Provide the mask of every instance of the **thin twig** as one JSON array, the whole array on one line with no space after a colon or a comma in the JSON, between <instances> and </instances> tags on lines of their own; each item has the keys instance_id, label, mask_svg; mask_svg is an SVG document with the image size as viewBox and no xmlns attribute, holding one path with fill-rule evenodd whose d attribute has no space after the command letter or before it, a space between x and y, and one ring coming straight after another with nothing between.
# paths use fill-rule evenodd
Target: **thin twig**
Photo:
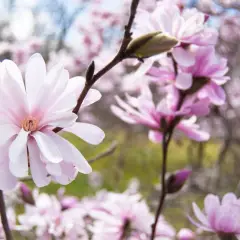
<instances>
[{"instance_id":1,"label":"thin twig","mask_svg":"<svg viewBox=\"0 0 240 240\"><path fill-rule=\"evenodd\" d=\"M162 167L161 184L162 188L161 190L161 194L158 207L156 212L155 219L154 224L153 222L152 229L151 240L155 240L154 239L156 233L156 229L159 217L163 207L164 202L166 195L166 190L165 177L167 169L167 159L168 145L166 137L166 133L163 133L162 147L163 151L163 158Z\"/></svg>"},{"instance_id":2,"label":"thin twig","mask_svg":"<svg viewBox=\"0 0 240 240\"><path fill-rule=\"evenodd\" d=\"M98 80L110 70L118 64L123 60L127 58L126 51L128 45L131 40L131 34L132 36L131 30L136 13L138 5L140 0L132 0L131 8L130 13L129 19L127 24L125 27L124 36L119 50L115 57L108 64L95 74L89 79L86 79L85 86L78 99L76 107L72 111L77 114L88 92L94 83ZM57 133L58 132L62 130L63 129L58 127L53 130L53 131Z\"/></svg>"},{"instance_id":3,"label":"thin twig","mask_svg":"<svg viewBox=\"0 0 240 240\"><path fill-rule=\"evenodd\" d=\"M0 190L0 211L2 224L4 231L6 239L7 240L13 240L13 239L9 225L6 212L6 207L5 205L3 192L4 191Z\"/></svg>"},{"instance_id":4,"label":"thin twig","mask_svg":"<svg viewBox=\"0 0 240 240\"><path fill-rule=\"evenodd\" d=\"M162 165L161 184L161 194L159 200L157 211L156 211L154 223L152 225L151 240L154 240L156 233L157 226L159 219L159 217L161 214L167 193L166 179L167 167L167 156L169 144L171 140L175 126L177 125L181 118L179 117L175 117L169 124L168 126L165 126L165 130L163 132L162 148L163 156ZM183 91L181 93L176 110L180 109L183 103L186 96Z\"/></svg>"},{"instance_id":5,"label":"thin twig","mask_svg":"<svg viewBox=\"0 0 240 240\"><path fill-rule=\"evenodd\" d=\"M89 163L92 163L100 159L110 155L113 154L116 149L118 144L117 141L114 141L105 151L99 154L91 159L88 160Z\"/></svg>"}]
</instances>

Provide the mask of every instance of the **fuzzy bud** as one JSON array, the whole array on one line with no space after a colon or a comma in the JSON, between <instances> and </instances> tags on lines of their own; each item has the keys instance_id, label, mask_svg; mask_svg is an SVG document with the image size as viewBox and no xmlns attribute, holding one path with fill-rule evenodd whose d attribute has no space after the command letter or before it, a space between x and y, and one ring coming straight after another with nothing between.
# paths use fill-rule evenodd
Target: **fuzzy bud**
<instances>
[{"instance_id":1,"label":"fuzzy bud","mask_svg":"<svg viewBox=\"0 0 240 240\"><path fill-rule=\"evenodd\" d=\"M167 180L167 193L170 194L178 192L182 188L192 171L188 169L181 169L183 170L179 170L169 176Z\"/></svg>"},{"instance_id":2,"label":"fuzzy bud","mask_svg":"<svg viewBox=\"0 0 240 240\"><path fill-rule=\"evenodd\" d=\"M126 51L126 55L129 56L134 56L140 58L146 58L162 53L166 52L170 50L178 43L177 39L166 34L161 32L153 32L155 33L151 33L144 35L132 40L129 44Z\"/></svg>"},{"instance_id":3,"label":"fuzzy bud","mask_svg":"<svg viewBox=\"0 0 240 240\"><path fill-rule=\"evenodd\" d=\"M26 184L22 183L20 183L20 187L19 188L20 192L20 196L22 200L26 203L30 204L31 205L35 205L35 201L33 197L32 192Z\"/></svg>"}]
</instances>

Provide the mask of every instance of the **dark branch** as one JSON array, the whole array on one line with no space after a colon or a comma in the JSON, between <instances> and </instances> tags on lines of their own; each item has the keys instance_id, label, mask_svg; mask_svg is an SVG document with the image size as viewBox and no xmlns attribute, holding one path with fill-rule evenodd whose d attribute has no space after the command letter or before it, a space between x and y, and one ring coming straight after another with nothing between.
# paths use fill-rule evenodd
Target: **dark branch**
<instances>
[{"instance_id":1,"label":"dark branch","mask_svg":"<svg viewBox=\"0 0 240 240\"><path fill-rule=\"evenodd\" d=\"M13 240L13 239L9 225L6 212L6 207L5 205L3 192L4 191L0 190L0 211L2 224L4 231L6 239L7 240Z\"/></svg>"}]
</instances>

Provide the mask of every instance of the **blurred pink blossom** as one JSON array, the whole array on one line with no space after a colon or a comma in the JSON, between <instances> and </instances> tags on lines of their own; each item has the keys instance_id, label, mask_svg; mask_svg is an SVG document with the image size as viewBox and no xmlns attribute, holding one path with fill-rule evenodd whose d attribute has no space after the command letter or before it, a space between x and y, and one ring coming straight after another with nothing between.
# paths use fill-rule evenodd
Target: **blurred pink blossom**
<instances>
[{"instance_id":1,"label":"blurred pink blossom","mask_svg":"<svg viewBox=\"0 0 240 240\"><path fill-rule=\"evenodd\" d=\"M240 234L240 200L232 193L228 193L223 196L222 201L220 201L219 197L212 194L207 195L204 200L204 212L201 211L197 205L193 202L193 210L198 222L191 220L196 226L204 231L214 232L218 234L219 236L223 235L223 236L231 238L231 236Z\"/></svg>"},{"instance_id":2,"label":"blurred pink blossom","mask_svg":"<svg viewBox=\"0 0 240 240\"><path fill-rule=\"evenodd\" d=\"M150 128L149 135L149 139L154 142L158 143L162 141L162 132L164 131L162 123L163 118L168 124L170 122L177 116L181 117L175 128L179 130L188 136L188 137L197 141L205 141L209 139L209 134L199 129L199 125L195 124L196 120L195 116L188 119L182 119L182 117L189 115L194 108L194 104L189 107L184 107L176 111L175 98L173 102L171 99L175 97L170 94L168 96L170 97L164 99L157 104L157 106L154 105L152 94L150 90L146 85L142 89L141 95L137 98L126 95L126 103L118 97L116 97L117 102L120 107L113 105L111 107L112 112L118 117L122 120L130 124L138 124L143 125ZM195 113L201 112L201 104L196 106Z\"/></svg>"}]
</instances>

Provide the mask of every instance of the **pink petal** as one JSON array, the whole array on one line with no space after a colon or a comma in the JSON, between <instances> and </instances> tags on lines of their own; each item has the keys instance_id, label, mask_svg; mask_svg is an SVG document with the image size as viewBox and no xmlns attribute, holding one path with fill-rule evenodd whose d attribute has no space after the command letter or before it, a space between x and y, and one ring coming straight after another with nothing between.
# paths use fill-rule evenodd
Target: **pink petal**
<instances>
[{"instance_id":1,"label":"pink petal","mask_svg":"<svg viewBox=\"0 0 240 240\"><path fill-rule=\"evenodd\" d=\"M46 165L46 169L49 174L52 175L57 176L61 176L62 172L62 170L60 164L58 163L54 164L56 163L47 163Z\"/></svg>"},{"instance_id":2,"label":"pink petal","mask_svg":"<svg viewBox=\"0 0 240 240\"><path fill-rule=\"evenodd\" d=\"M179 73L176 78L176 81L175 86L179 89L184 90L189 89L192 85L192 74L186 73L182 73L184 72L180 73Z\"/></svg>"},{"instance_id":3,"label":"pink petal","mask_svg":"<svg viewBox=\"0 0 240 240\"><path fill-rule=\"evenodd\" d=\"M148 136L149 140L150 140L155 143L161 143L163 138L163 136L161 132L159 131L150 130Z\"/></svg>"},{"instance_id":4,"label":"pink petal","mask_svg":"<svg viewBox=\"0 0 240 240\"><path fill-rule=\"evenodd\" d=\"M8 161L9 161L6 150L2 149L1 148L0 165L0 189L4 191L11 190L16 187L17 182L17 178L14 176L12 174L9 169ZM2 153L5 151L6 153L7 154Z\"/></svg>"},{"instance_id":5,"label":"pink petal","mask_svg":"<svg viewBox=\"0 0 240 240\"><path fill-rule=\"evenodd\" d=\"M81 107L85 107L90 105L100 100L102 96L100 92L98 90L94 89L90 89L88 93L83 102Z\"/></svg>"},{"instance_id":6,"label":"pink petal","mask_svg":"<svg viewBox=\"0 0 240 240\"><path fill-rule=\"evenodd\" d=\"M180 66L189 67L193 65L194 65L195 61L195 57L193 53L180 47L176 47L178 48L174 48L173 53L172 51L173 56L176 61Z\"/></svg>"},{"instance_id":7,"label":"pink petal","mask_svg":"<svg viewBox=\"0 0 240 240\"><path fill-rule=\"evenodd\" d=\"M71 127L65 128L64 131L70 132L76 135L81 138L85 141L89 143L95 145L99 145L97 144L101 143L105 136L105 133L98 127L94 125L87 123L81 123L77 122Z\"/></svg>"},{"instance_id":8,"label":"pink petal","mask_svg":"<svg viewBox=\"0 0 240 240\"><path fill-rule=\"evenodd\" d=\"M237 201L237 198L235 194L233 193L228 193L224 195L222 199L222 204L224 205L225 204L229 204L234 202Z\"/></svg>"},{"instance_id":9,"label":"pink petal","mask_svg":"<svg viewBox=\"0 0 240 240\"><path fill-rule=\"evenodd\" d=\"M91 166L88 163L82 154L77 150L75 146L74 146L69 142L56 134L52 132L49 133L56 144L58 145L60 150L63 157L64 162L69 163L70 163L75 166L79 172L86 174L90 173L92 170Z\"/></svg>"},{"instance_id":10,"label":"pink petal","mask_svg":"<svg viewBox=\"0 0 240 240\"><path fill-rule=\"evenodd\" d=\"M206 87L206 91L208 95L209 98L213 104L218 105L223 105L225 102L226 97L225 94L224 90L219 86L213 83L212 83L207 86Z\"/></svg>"},{"instance_id":11,"label":"pink petal","mask_svg":"<svg viewBox=\"0 0 240 240\"><path fill-rule=\"evenodd\" d=\"M54 163L58 163L62 161L63 159L60 151L58 147L55 143L51 136L46 133L45 133L38 131L32 135L36 141L39 149L42 155L50 162Z\"/></svg>"},{"instance_id":12,"label":"pink petal","mask_svg":"<svg viewBox=\"0 0 240 240\"><path fill-rule=\"evenodd\" d=\"M61 162L60 165L62 170L62 174L59 176L53 176L53 179L57 182L63 185L66 185L70 183L76 178L77 172L76 168L71 164L63 162Z\"/></svg>"},{"instance_id":13,"label":"pink petal","mask_svg":"<svg viewBox=\"0 0 240 240\"><path fill-rule=\"evenodd\" d=\"M185 120L183 120L177 125L177 129L181 130L183 132L190 138L197 141L205 141L209 140L210 136L207 132L197 129L196 126L190 125L185 123Z\"/></svg>"},{"instance_id":14,"label":"pink petal","mask_svg":"<svg viewBox=\"0 0 240 240\"><path fill-rule=\"evenodd\" d=\"M17 83L20 88L22 92L25 92L25 88L21 72L17 65L12 61L10 60L4 60L2 63L6 70L6 72L7 76L15 81L15 83ZM5 83L8 84L8 83L9 82Z\"/></svg>"},{"instance_id":15,"label":"pink petal","mask_svg":"<svg viewBox=\"0 0 240 240\"><path fill-rule=\"evenodd\" d=\"M37 187L41 187L45 186L49 184L51 180L50 176L48 176L48 173L43 162L41 161L39 147L38 149L37 144L34 140L30 140L28 144L29 153L30 167L31 173L33 180Z\"/></svg>"},{"instance_id":16,"label":"pink petal","mask_svg":"<svg viewBox=\"0 0 240 240\"><path fill-rule=\"evenodd\" d=\"M114 105L110 105L112 106L110 107L112 112L114 112L112 113L123 121L130 124L136 124L137 122L137 121L124 111L120 108Z\"/></svg>"},{"instance_id":17,"label":"pink petal","mask_svg":"<svg viewBox=\"0 0 240 240\"><path fill-rule=\"evenodd\" d=\"M20 128L12 124L2 124L4 125L0 125L0 131L1 135L0 140L0 146L4 144L11 138L19 133L20 129Z\"/></svg>"},{"instance_id":18,"label":"pink petal","mask_svg":"<svg viewBox=\"0 0 240 240\"><path fill-rule=\"evenodd\" d=\"M193 211L196 217L201 223L207 227L209 225L208 222L207 218L206 217L199 208L196 204L197 203L193 203L192 205L193 207Z\"/></svg>"},{"instance_id":19,"label":"pink petal","mask_svg":"<svg viewBox=\"0 0 240 240\"><path fill-rule=\"evenodd\" d=\"M9 151L9 157L10 161L9 164L9 168L12 174L17 177L26 177L28 174L28 163L27 148L27 144L29 132L27 132L22 129L17 136L10 146Z\"/></svg>"},{"instance_id":20,"label":"pink petal","mask_svg":"<svg viewBox=\"0 0 240 240\"><path fill-rule=\"evenodd\" d=\"M55 113L51 113L48 115L47 113L44 117L39 123L39 128L45 127L46 126L59 127L63 128L71 126L75 123L78 117L77 115L71 112L59 112Z\"/></svg>"},{"instance_id":21,"label":"pink petal","mask_svg":"<svg viewBox=\"0 0 240 240\"><path fill-rule=\"evenodd\" d=\"M216 196L212 194L209 194L205 197L204 202L204 209L207 215L209 222L209 223L213 228L215 227L215 223L217 215L217 211L218 211L220 206L220 202L219 197Z\"/></svg>"},{"instance_id":22,"label":"pink petal","mask_svg":"<svg viewBox=\"0 0 240 240\"><path fill-rule=\"evenodd\" d=\"M25 79L26 89L28 100L29 104L33 105L36 101L36 98L45 80L46 76L46 66L44 60L40 54L36 53L37 54L32 55L28 61L26 67Z\"/></svg>"}]
</instances>

